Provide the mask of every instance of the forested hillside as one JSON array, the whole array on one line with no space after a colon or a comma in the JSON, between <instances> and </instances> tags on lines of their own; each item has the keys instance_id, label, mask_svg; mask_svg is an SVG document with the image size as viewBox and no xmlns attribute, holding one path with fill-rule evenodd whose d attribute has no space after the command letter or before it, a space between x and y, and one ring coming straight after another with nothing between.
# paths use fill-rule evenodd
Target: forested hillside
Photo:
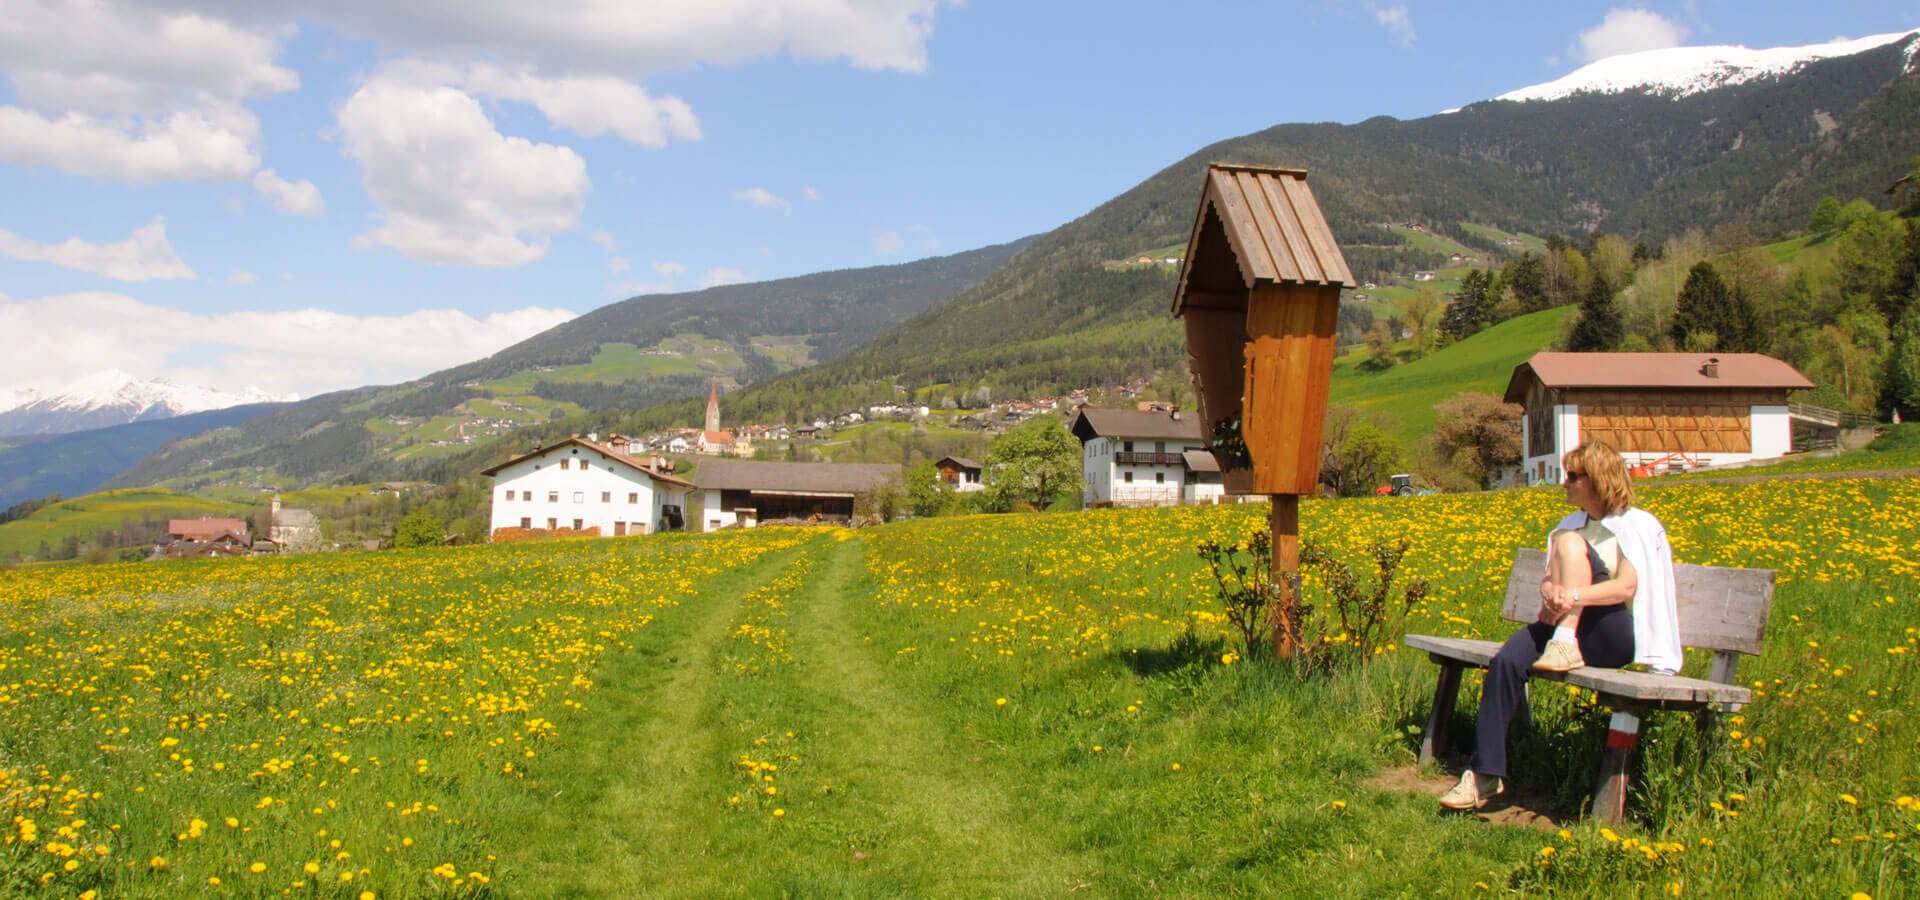
<instances>
[{"instance_id":1,"label":"forested hillside","mask_svg":"<svg viewBox=\"0 0 1920 900\"><path fill-rule=\"evenodd\" d=\"M1207 146L1076 220L1026 243L862 274L864 287L848 287L846 272L627 302L582 318L496 355L395 390L335 394L160 454L120 481L131 485L201 471L255 468L301 479L449 476L502 452L490 442L415 457L379 452L361 423L397 408L472 402L488 381L539 366L582 364L613 339L638 344L685 331L730 336L754 385L727 398L731 421L793 421L910 392L928 398L988 390L999 396L1056 391L1138 377L1174 382L1185 355L1177 325L1167 317L1176 266L1114 264L1153 251L1184 246L1204 166L1212 160L1303 167L1358 277L1377 280L1446 262L1430 243L1411 241L1404 222L1477 254L1482 266L1505 266L1519 249L1489 238L1488 227L1509 235L1568 236L1537 262L1555 267L1573 246L1585 261L1603 232L1636 247L1636 266L1688 232L1742 228L1750 244L1802 227L1820 197L1884 199L1885 185L1910 169L1920 125L1920 75L1910 73L1904 46L1812 63L1795 73L1677 99L1632 93L1526 103L1488 102L1410 122L1378 117L1353 126L1291 123ZM570 431L638 430L698 420L692 399L635 409L553 402L548 419L513 431L516 444ZM807 334L822 364L770 378L751 337ZM1403 330L1442 302L1429 296L1417 311L1349 308L1355 335L1374 321ZM1572 303L1593 281L1579 272L1558 271L1553 304ZM1827 322L1806 322L1796 332L1818 342ZM882 306L905 319L882 332ZM668 399L632 390L624 403ZM879 336L855 348L862 323ZM1639 305L1657 317L1668 300Z\"/></svg>"}]
</instances>

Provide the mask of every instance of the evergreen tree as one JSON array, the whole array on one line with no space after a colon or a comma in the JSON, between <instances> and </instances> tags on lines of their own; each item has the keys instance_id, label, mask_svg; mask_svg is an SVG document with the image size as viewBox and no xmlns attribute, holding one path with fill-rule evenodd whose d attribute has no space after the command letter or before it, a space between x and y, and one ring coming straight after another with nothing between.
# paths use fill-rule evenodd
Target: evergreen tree
<instances>
[{"instance_id":1,"label":"evergreen tree","mask_svg":"<svg viewBox=\"0 0 1920 900\"><path fill-rule=\"evenodd\" d=\"M1486 270L1472 269L1464 276L1451 304L1446 309L1440 327L1441 332L1450 340L1459 340L1477 332L1489 324L1493 312L1490 292L1491 276Z\"/></svg>"},{"instance_id":2,"label":"evergreen tree","mask_svg":"<svg viewBox=\"0 0 1920 900\"><path fill-rule=\"evenodd\" d=\"M1544 270L1541 257L1529 251L1512 260L1503 270L1501 280L1514 299L1517 308L1522 314L1542 310L1548 307Z\"/></svg>"},{"instance_id":3,"label":"evergreen tree","mask_svg":"<svg viewBox=\"0 0 1920 900\"><path fill-rule=\"evenodd\" d=\"M1730 353L1760 352L1766 349L1766 340L1754 305L1740 286L1728 284L1715 264L1703 261L1694 265L1681 289L1670 333L1677 347L1684 350L1714 351Z\"/></svg>"},{"instance_id":4,"label":"evergreen tree","mask_svg":"<svg viewBox=\"0 0 1920 900\"><path fill-rule=\"evenodd\" d=\"M1905 422L1920 421L1920 303L1910 304L1892 329L1884 379L1882 386L1881 414L1889 419L1896 410Z\"/></svg>"},{"instance_id":5,"label":"evergreen tree","mask_svg":"<svg viewBox=\"0 0 1920 900\"><path fill-rule=\"evenodd\" d=\"M1625 337L1624 318L1614 298L1613 291L1605 278L1595 276L1582 299L1579 314L1570 335L1568 349L1579 352L1599 352L1615 350Z\"/></svg>"}]
</instances>

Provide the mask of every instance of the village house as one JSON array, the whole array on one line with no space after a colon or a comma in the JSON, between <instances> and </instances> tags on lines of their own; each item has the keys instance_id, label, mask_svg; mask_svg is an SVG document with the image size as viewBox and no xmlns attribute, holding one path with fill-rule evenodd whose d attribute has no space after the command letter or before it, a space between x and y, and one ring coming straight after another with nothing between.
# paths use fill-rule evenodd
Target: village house
<instances>
[{"instance_id":1,"label":"village house","mask_svg":"<svg viewBox=\"0 0 1920 900\"><path fill-rule=\"evenodd\" d=\"M983 468L979 462L966 458L947 456L936 462L939 480L957 492L966 493L981 491L985 488L982 480Z\"/></svg>"},{"instance_id":2,"label":"village house","mask_svg":"<svg viewBox=\"0 0 1920 900\"><path fill-rule=\"evenodd\" d=\"M1205 446L1198 418L1178 410L1152 411L1081 408L1068 427L1083 447L1083 504L1088 505L1142 506L1216 502L1225 494L1218 463Z\"/></svg>"},{"instance_id":3,"label":"village house","mask_svg":"<svg viewBox=\"0 0 1920 900\"><path fill-rule=\"evenodd\" d=\"M511 528L539 531L574 531L609 536L626 536L683 528L686 496L692 484L667 474L643 459L618 452L612 447L577 435L549 447L539 448L481 471L495 480L489 533Z\"/></svg>"},{"instance_id":4,"label":"village house","mask_svg":"<svg viewBox=\"0 0 1920 900\"><path fill-rule=\"evenodd\" d=\"M729 527L749 527L772 520L793 520L839 523L850 523L861 500L877 491L899 483L903 469L897 464L846 464L728 460L702 461L691 485L689 530L711 531Z\"/></svg>"},{"instance_id":5,"label":"village house","mask_svg":"<svg viewBox=\"0 0 1920 900\"><path fill-rule=\"evenodd\" d=\"M1561 482L1561 455L1584 441L1603 440L1620 451L1628 466L1643 474L1664 469L1734 464L1779 457L1791 452L1793 418L1787 392L1814 386L1788 363L1760 354L1540 352L1515 368L1504 399L1522 405L1522 479L1529 484Z\"/></svg>"}]
</instances>

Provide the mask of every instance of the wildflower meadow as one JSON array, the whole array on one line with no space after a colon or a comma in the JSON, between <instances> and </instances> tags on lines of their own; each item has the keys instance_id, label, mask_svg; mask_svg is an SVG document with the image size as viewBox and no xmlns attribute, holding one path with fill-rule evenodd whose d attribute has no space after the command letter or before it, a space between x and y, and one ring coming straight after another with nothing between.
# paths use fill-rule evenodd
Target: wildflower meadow
<instances>
[{"instance_id":1,"label":"wildflower meadow","mask_svg":"<svg viewBox=\"0 0 1920 900\"><path fill-rule=\"evenodd\" d=\"M1902 896L1920 881L1920 677L1920 480L1841 478L1649 487L1641 503L1666 523L1681 561L1775 569L1779 581L1765 651L1740 665L1755 702L1701 726L1684 713L1651 717L1624 825L1606 829L1577 818L1606 729L1596 698L1556 685L1533 693L1535 729L1514 739L1513 788L1550 812L1548 827L1517 827L1439 813L1429 790L1445 773L1412 769L1436 673L1423 657L1387 641L1364 664L1310 674L1242 655L1197 544L1245 542L1265 522L1265 505L928 519L861 530L781 529L267 559L113 565L0 573L0 893L31 896L507 896L673 894L692 896L1397 893ZM1535 545L1566 508L1557 490L1304 503L1302 534L1363 572L1377 542L1406 539L1405 574L1429 582L1408 616L1410 632L1499 637L1498 600L1515 547ZM1305 591L1328 638L1324 593L1310 576Z\"/></svg>"}]
</instances>

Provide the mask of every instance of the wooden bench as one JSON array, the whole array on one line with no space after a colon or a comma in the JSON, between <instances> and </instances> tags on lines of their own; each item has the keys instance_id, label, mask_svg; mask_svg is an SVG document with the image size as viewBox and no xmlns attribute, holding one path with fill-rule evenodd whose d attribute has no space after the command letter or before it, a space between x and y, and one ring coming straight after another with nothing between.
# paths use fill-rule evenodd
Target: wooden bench
<instances>
[{"instance_id":1,"label":"wooden bench","mask_svg":"<svg viewBox=\"0 0 1920 900\"><path fill-rule=\"evenodd\" d=\"M1623 816L1629 763L1637 743L1642 715L1654 709L1695 710L1705 726L1716 709L1736 710L1751 699L1750 689L1733 684L1739 654L1757 655L1761 648L1774 589L1773 571L1676 564L1675 571L1681 637L1685 646L1714 651L1708 679L1589 667L1565 673L1533 673L1534 678L1561 682L1597 692L1600 702L1614 710L1590 814L1613 824ZM1428 724L1422 743L1419 762L1428 763L1444 746L1464 667L1486 668L1501 646L1500 642L1412 635L1403 639L1406 647L1424 651L1441 667ZM1535 622L1542 604L1540 582L1546 567L1546 552L1523 548L1516 553L1502 610L1503 619L1521 623Z\"/></svg>"}]
</instances>

